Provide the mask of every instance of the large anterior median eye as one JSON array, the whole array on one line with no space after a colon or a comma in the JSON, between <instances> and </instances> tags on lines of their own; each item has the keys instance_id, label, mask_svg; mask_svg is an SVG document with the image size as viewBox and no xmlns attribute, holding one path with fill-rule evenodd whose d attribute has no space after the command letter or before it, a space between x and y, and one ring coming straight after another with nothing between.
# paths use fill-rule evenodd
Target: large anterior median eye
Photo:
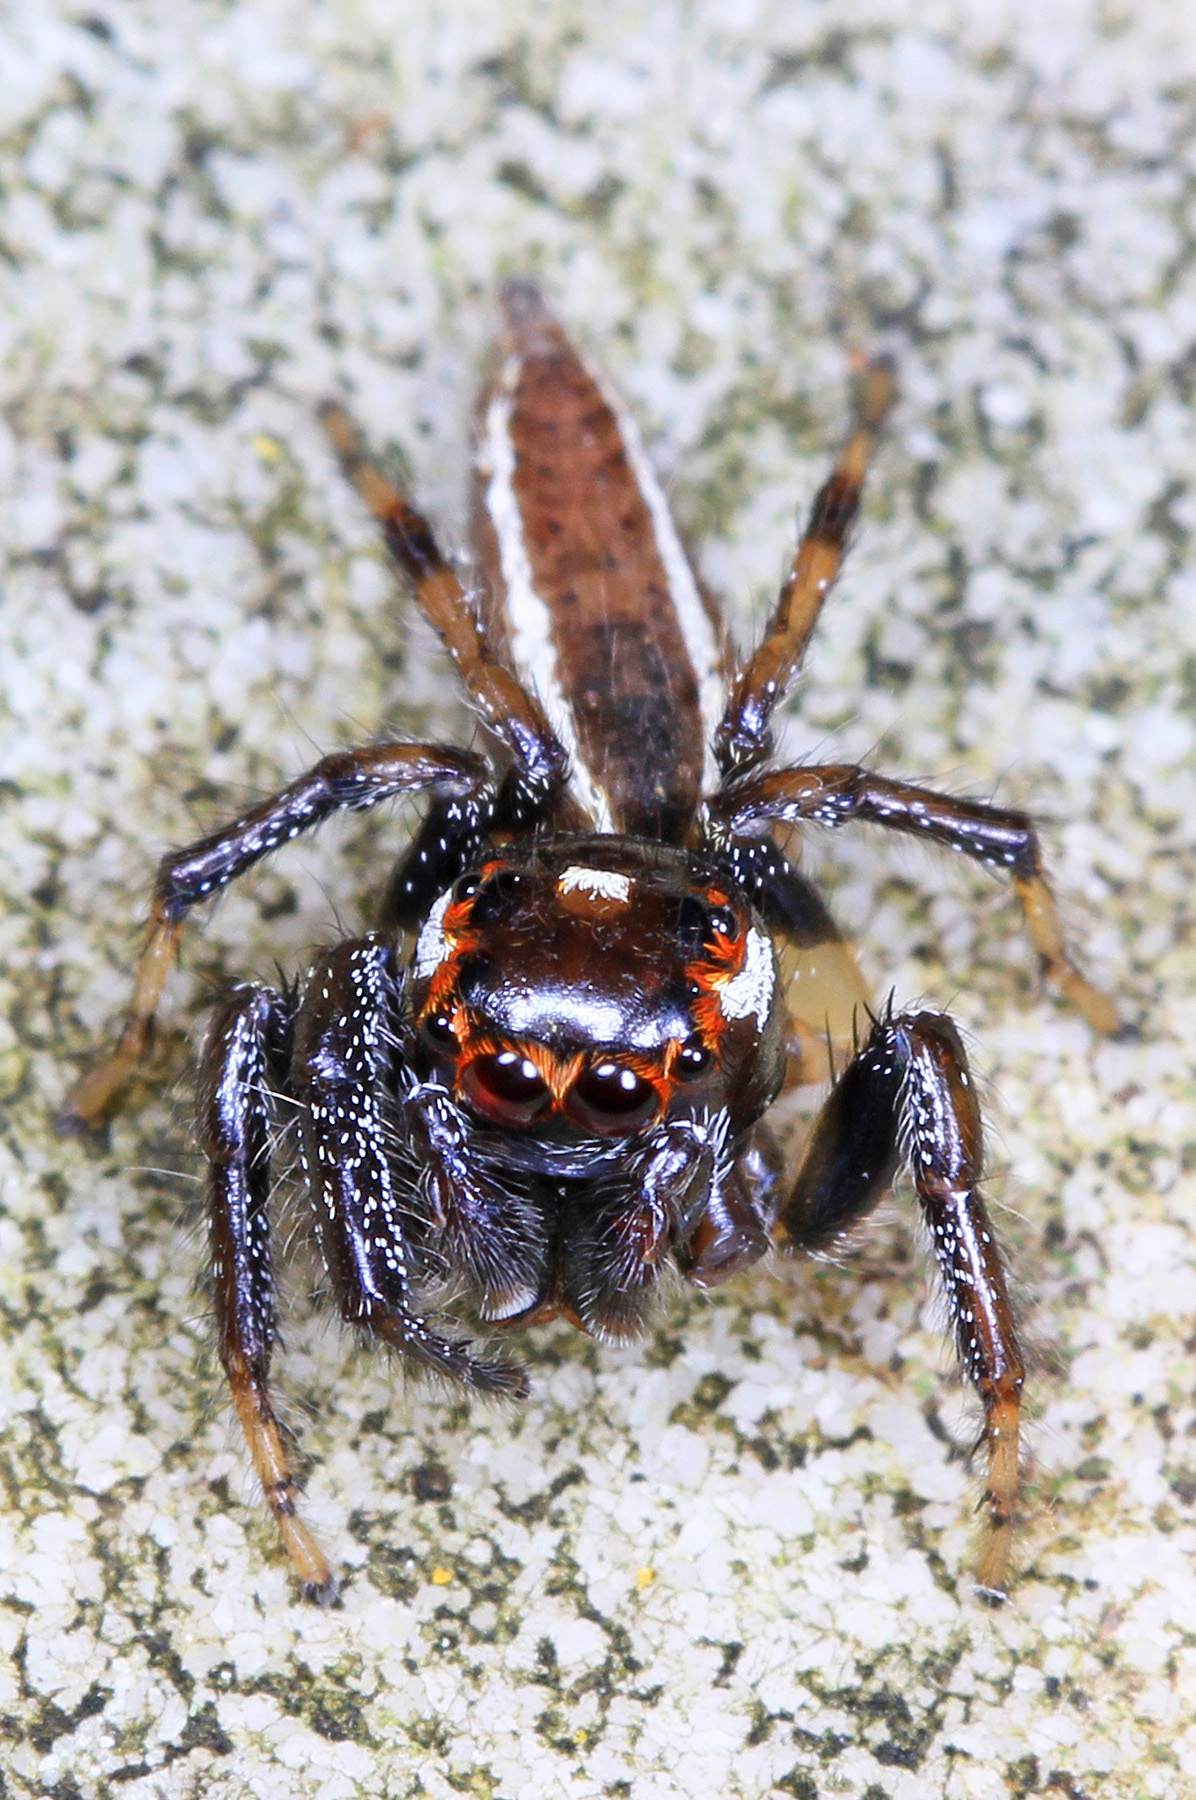
<instances>
[{"instance_id":1,"label":"large anterior median eye","mask_svg":"<svg viewBox=\"0 0 1196 1800\"><path fill-rule=\"evenodd\" d=\"M658 1100L655 1088L636 1072L606 1057L579 1073L571 1091L569 1109L577 1121L602 1134L613 1134L633 1130L648 1119L657 1108Z\"/></svg>"},{"instance_id":2,"label":"large anterior median eye","mask_svg":"<svg viewBox=\"0 0 1196 1800\"><path fill-rule=\"evenodd\" d=\"M475 1058L467 1065L462 1078L462 1085L467 1099L478 1111L496 1123L508 1125L526 1125L543 1109L550 1099L549 1089L533 1063L518 1051L503 1051Z\"/></svg>"}]
</instances>

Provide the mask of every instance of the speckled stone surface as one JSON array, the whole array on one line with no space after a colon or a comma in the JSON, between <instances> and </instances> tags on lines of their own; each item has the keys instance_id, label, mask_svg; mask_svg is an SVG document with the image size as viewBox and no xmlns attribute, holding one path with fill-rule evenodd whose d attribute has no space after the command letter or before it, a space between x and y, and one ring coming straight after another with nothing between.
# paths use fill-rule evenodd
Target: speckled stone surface
<instances>
[{"instance_id":1,"label":"speckled stone surface","mask_svg":"<svg viewBox=\"0 0 1196 1800\"><path fill-rule=\"evenodd\" d=\"M3 1554L0 1558L0 1795L124 1800L586 1796L1155 1800L1196 1792L1193 861L1196 530L1196 18L1185 2L862 0L579 5L576 0L252 0L26 5L4 13L0 482L3 862ZM820 836L809 850L880 991L955 1009L990 1094L992 1181L1040 1353L1031 1393L1033 1473L1009 1606L984 1611L968 1580L976 1486L961 1457L976 1423L943 1350L905 1197L842 1263L752 1276L705 1300L676 1293L643 1346L612 1350L553 1329L526 1344L536 1395L520 1412L487 1411L405 1384L312 1313L298 1271L283 1363L288 1412L310 1457L309 1514L345 1566L343 1601L325 1613L297 1605L213 1372L188 1109L190 1045L216 985L286 967L367 918L406 822L380 813L287 849L203 919L170 986L157 1066L101 1145L55 1140L50 1115L120 1007L156 857L335 746L382 731L468 735L469 719L317 433L314 403L339 389L454 543L460 540L471 401L498 277L535 270L638 411L703 569L748 639L846 417L849 353L886 343L900 360L901 398L852 559L813 652L789 743L1037 809L1073 939L1140 1036L1103 1045L1037 989L1015 908L997 884L949 859L864 832Z\"/></svg>"}]
</instances>

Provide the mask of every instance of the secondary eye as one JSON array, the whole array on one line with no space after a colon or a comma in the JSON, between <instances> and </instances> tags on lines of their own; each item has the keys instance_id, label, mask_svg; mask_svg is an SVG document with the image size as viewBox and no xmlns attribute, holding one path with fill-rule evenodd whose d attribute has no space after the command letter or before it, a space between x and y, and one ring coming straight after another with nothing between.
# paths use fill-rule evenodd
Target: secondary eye
<instances>
[{"instance_id":1,"label":"secondary eye","mask_svg":"<svg viewBox=\"0 0 1196 1800\"><path fill-rule=\"evenodd\" d=\"M739 920L729 907L721 906L712 906L709 916L709 925L712 933L733 943L738 939L740 932Z\"/></svg>"},{"instance_id":2,"label":"secondary eye","mask_svg":"<svg viewBox=\"0 0 1196 1800\"><path fill-rule=\"evenodd\" d=\"M694 895L686 895L679 903L677 918L677 933L688 953L700 956L703 948L720 939L729 943L737 942L741 930L739 918L731 907L706 901Z\"/></svg>"},{"instance_id":3,"label":"secondary eye","mask_svg":"<svg viewBox=\"0 0 1196 1800\"><path fill-rule=\"evenodd\" d=\"M695 1033L681 1044L674 1067L677 1078L683 1081L694 1080L705 1072L712 1060L712 1054L702 1041L699 1035Z\"/></svg>"},{"instance_id":4,"label":"secondary eye","mask_svg":"<svg viewBox=\"0 0 1196 1800\"><path fill-rule=\"evenodd\" d=\"M523 883L520 873L516 870L500 869L483 882L479 881L477 893L470 915L470 924L476 928L499 923L511 913L518 901Z\"/></svg>"},{"instance_id":5,"label":"secondary eye","mask_svg":"<svg viewBox=\"0 0 1196 1800\"><path fill-rule=\"evenodd\" d=\"M451 1016L445 1011L431 1013L423 1019L420 1028L425 1040L434 1051L440 1054L455 1053L458 1047L456 1035L453 1029Z\"/></svg>"},{"instance_id":6,"label":"secondary eye","mask_svg":"<svg viewBox=\"0 0 1196 1800\"><path fill-rule=\"evenodd\" d=\"M551 1099L549 1089L533 1063L518 1051L503 1051L476 1058L468 1064L461 1081L466 1097L477 1110L496 1123L508 1125L527 1125Z\"/></svg>"},{"instance_id":7,"label":"secondary eye","mask_svg":"<svg viewBox=\"0 0 1196 1800\"><path fill-rule=\"evenodd\" d=\"M632 1130L647 1120L657 1108L658 1098L653 1086L634 1071L610 1059L603 1059L581 1072L573 1086L570 1098L570 1111L579 1122L603 1135Z\"/></svg>"}]
</instances>

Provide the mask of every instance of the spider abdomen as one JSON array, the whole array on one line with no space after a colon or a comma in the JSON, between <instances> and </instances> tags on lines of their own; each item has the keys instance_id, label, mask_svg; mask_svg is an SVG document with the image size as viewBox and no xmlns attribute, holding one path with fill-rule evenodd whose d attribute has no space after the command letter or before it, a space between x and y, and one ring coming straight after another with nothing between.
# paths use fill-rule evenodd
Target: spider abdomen
<instances>
[{"instance_id":1,"label":"spider abdomen","mask_svg":"<svg viewBox=\"0 0 1196 1800\"><path fill-rule=\"evenodd\" d=\"M571 758L573 793L596 828L676 843L687 839L704 782L713 772L709 747L725 701L722 633L713 606L700 591L633 422L603 390L531 286L513 283L503 292L503 366L482 410L474 527L484 568L483 618L489 635L540 697Z\"/></svg>"}]
</instances>

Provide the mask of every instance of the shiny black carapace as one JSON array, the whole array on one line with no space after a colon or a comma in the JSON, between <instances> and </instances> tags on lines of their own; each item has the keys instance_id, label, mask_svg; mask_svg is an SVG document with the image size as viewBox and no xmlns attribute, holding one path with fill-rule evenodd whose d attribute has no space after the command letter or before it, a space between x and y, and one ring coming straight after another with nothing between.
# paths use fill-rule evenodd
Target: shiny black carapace
<instances>
[{"instance_id":1,"label":"shiny black carapace","mask_svg":"<svg viewBox=\"0 0 1196 1800\"><path fill-rule=\"evenodd\" d=\"M209 1215L220 1352L255 1465L300 1581L315 1598L333 1591L330 1564L296 1511L295 1482L268 1388L276 1319L268 1211L274 1115L299 1109L301 1153L327 1275L344 1319L413 1361L484 1392L523 1395L525 1376L429 1322L447 1295L492 1329L564 1316L599 1337L632 1334L666 1265L707 1288L777 1247L794 1254L827 1246L874 1205L907 1155L950 1305L960 1357L984 1404L988 1470L981 1586L1003 1590L1018 1488L1018 1418L1023 1369L1001 1263L981 1194L981 1124L963 1050L949 1018L933 1012L870 1014L856 965L820 900L780 847L795 826L864 820L934 840L1009 875L1046 976L1099 1032L1114 1028L1113 1007L1068 961L1032 824L1024 815L942 796L848 765L772 768L771 715L790 687L840 561L893 382L883 361L862 371L859 421L813 509L762 644L737 669L714 606L695 580L634 427L579 357L532 286L505 290L500 370L482 406L475 510L480 584L475 605L417 513L366 459L345 412L330 404L322 416L336 450L456 664L492 744L488 758L435 744L385 743L331 755L271 799L161 863L149 935L117 1049L74 1090L64 1124L98 1124L145 1048L159 994L190 908L332 813L426 790L427 814L388 887L377 931L323 954L297 990L242 986L219 1004L202 1054L198 1130L209 1161ZM761 1118L782 1088L826 1074L825 1037L850 1040L862 1033L813 1128L796 1172L788 1175Z\"/></svg>"}]
</instances>

